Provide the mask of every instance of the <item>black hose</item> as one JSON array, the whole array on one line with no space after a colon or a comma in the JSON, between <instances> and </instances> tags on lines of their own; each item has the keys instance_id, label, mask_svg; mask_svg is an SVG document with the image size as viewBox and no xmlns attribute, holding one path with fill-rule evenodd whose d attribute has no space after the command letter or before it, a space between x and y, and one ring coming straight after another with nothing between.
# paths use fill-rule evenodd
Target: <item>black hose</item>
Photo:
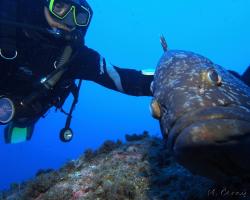
<instances>
[{"instance_id":1,"label":"black hose","mask_svg":"<svg viewBox=\"0 0 250 200\"><path fill-rule=\"evenodd\" d=\"M75 92L73 93L75 93L73 102L70 109L69 113L68 113L66 122L65 127L66 129L70 128L71 121L72 117L72 114L76 105L78 102L80 87L81 89L82 80L80 79L77 87Z\"/></svg>"}]
</instances>

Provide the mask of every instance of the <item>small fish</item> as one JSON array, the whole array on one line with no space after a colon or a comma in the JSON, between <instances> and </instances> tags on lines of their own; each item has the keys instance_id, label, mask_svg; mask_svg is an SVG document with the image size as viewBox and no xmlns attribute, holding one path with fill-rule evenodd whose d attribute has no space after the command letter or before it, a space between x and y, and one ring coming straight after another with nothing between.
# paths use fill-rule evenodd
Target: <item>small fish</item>
<instances>
[{"instance_id":1,"label":"small fish","mask_svg":"<svg viewBox=\"0 0 250 200\"><path fill-rule=\"evenodd\" d=\"M168 46L165 38L162 34L160 37L160 42L162 46L164 52L168 51Z\"/></svg>"},{"instance_id":2,"label":"small fish","mask_svg":"<svg viewBox=\"0 0 250 200\"><path fill-rule=\"evenodd\" d=\"M152 85L153 99L151 105L152 115L159 120L161 129L163 136L167 141L168 146L179 163L195 174L201 175L219 181L234 177L242 179L246 178L250 178L250 88L222 67L214 63L210 60L202 56L192 52L177 50L167 50L160 60L156 69L154 81Z\"/></svg>"}]
</instances>

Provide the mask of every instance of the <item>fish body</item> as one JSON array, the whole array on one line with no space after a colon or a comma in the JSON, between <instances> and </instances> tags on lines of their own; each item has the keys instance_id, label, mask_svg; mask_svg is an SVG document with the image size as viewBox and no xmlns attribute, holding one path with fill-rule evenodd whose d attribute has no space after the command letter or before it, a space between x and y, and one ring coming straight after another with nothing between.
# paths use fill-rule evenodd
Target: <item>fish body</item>
<instances>
[{"instance_id":1,"label":"fish body","mask_svg":"<svg viewBox=\"0 0 250 200\"><path fill-rule=\"evenodd\" d=\"M192 52L177 50L170 50L165 52L160 60L156 69L155 76L152 86L153 98L151 105L153 116L159 120L161 129L163 136L167 141L168 146L173 153L178 162L196 174L206 176L215 180L223 180L231 177L244 178L250 178L250 88L222 67L214 63L207 58L198 54Z\"/></svg>"}]
</instances>

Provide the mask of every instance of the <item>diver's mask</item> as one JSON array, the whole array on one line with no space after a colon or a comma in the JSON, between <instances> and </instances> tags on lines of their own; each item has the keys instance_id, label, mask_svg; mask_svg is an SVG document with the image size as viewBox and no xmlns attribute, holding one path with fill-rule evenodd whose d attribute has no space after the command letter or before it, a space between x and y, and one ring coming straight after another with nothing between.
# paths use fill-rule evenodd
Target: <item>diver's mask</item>
<instances>
[{"instance_id":1,"label":"diver's mask","mask_svg":"<svg viewBox=\"0 0 250 200\"><path fill-rule=\"evenodd\" d=\"M83 0L48 0L48 8L53 17L63 24L70 28L79 27L86 27L89 25L91 17L91 12L90 8L86 5L85 7L81 1Z\"/></svg>"}]
</instances>

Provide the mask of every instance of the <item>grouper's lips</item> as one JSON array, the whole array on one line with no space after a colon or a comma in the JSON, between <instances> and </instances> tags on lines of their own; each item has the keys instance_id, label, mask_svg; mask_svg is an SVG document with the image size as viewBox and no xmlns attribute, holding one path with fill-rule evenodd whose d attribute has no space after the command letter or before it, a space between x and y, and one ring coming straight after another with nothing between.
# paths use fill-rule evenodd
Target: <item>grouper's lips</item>
<instances>
[{"instance_id":1,"label":"grouper's lips","mask_svg":"<svg viewBox=\"0 0 250 200\"><path fill-rule=\"evenodd\" d=\"M187 113L176 119L171 128L168 137L168 146L170 150L173 150L175 146L177 140L180 135L189 130L193 130L196 128L196 132L199 131L202 133L203 129L207 126L215 126L217 125L222 127L221 132L231 131L228 129L227 124L238 122L250 123L250 110L244 107L233 105L223 107L222 106L202 108ZM204 136L204 140L215 139L208 136ZM222 133L220 138L218 135L218 140L223 137Z\"/></svg>"}]
</instances>

